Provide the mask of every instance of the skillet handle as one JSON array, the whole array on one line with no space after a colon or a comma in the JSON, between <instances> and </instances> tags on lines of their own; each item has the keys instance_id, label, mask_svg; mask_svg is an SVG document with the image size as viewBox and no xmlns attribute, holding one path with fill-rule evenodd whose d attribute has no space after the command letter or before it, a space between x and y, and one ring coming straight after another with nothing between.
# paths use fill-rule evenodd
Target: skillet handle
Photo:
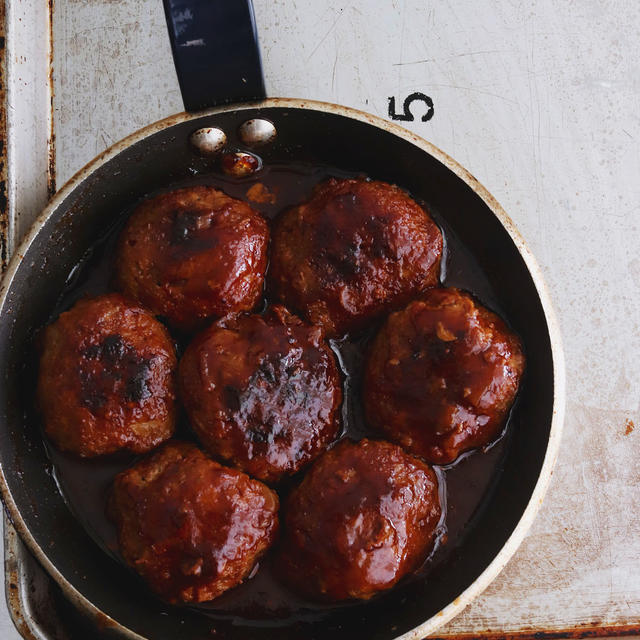
<instances>
[{"instance_id":1,"label":"skillet handle","mask_svg":"<svg viewBox=\"0 0 640 640\"><path fill-rule=\"evenodd\" d=\"M252 4L252 0L163 0L175 65L186 111L196 111L225 103L247 101L266 97L260 52Z\"/></svg>"}]
</instances>

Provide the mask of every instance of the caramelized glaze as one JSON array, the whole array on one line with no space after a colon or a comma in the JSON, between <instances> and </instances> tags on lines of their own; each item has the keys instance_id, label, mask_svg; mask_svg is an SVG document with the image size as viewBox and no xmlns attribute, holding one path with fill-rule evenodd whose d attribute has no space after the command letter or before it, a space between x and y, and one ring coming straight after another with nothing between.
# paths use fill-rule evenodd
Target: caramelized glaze
<instances>
[{"instance_id":1,"label":"caramelized glaze","mask_svg":"<svg viewBox=\"0 0 640 640\"><path fill-rule=\"evenodd\" d=\"M183 330L194 330L211 318L216 318L234 311L251 310L261 299L267 262L268 228L265 219L245 202L230 197L212 187L197 186L164 193L144 201L133 211L120 238L116 266L119 288L154 312L167 318L171 325Z\"/></svg>"},{"instance_id":2,"label":"caramelized glaze","mask_svg":"<svg viewBox=\"0 0 640 640\"><path fill-rule=\"evenodd\" d=\"M142 575L155 592L168 602L198 602L212 599L241 582L251 572L257 560L272 544L278 529L278 496L261 483L236 470L225 467L210 459L192 444L174 441L165 445L151 456L119 474L115 479L109 502L109 513L118 526L120 549L127 563Z\"/></svg>"},{"instance_id":3,"label":"caramelized glaze","mask_svg":"<svg viewBox=\"0 0 640 640\"><path fill-rule=\"evenodd\" d=\"M524 367L524 357L518 339L496 315L475 302L471 296L455 288L437 288L428 291L404 309L389 316L371 346L364 379L364 403L367 422L384 436L432 463L441 464L451 463L464 451L489 444L503 427L506 416L515 397Z\"/></svg>"},{"instance_id":4,"label":"caramelized glaze","mask_svg":"<svg viewBox=\"0 0 640 640\"><path fill-rule=\"evenodd\" d=\"M340 600L356 598L365 599L396 584L402 577L421 564L433 545L441 513L437 477L432 468L422 461L405 453L400 447L386 442L365 439L355 443L345 439L321 457L290 495L285 506L284 535L279 553L275 560L279 572L294 589L315 599Z\"/></svg>"},{"instance_id":5,"label":"caramelized glaze","mask_svg":"<svg viewBox=\"0 0 640 640\"><path fill-rule=\"evenodd\" d=\"M442 239L439 229L424 209L399 188L377 181L331 179L319 185L308 202L284 212L276 221L273 235L271 265L268 278L277 298L289 307L302 313L310 322L323 326L328 335L340 336L346 332L360 328L385 311L400 307L426 288L437 284L442 247Z\"/></svg>"},{"instance_id":6,"label":"caramelized glaze","mask_svg":"<svg viewBox=\"0 0 640 640\"><path fill-rule=\"evenodd\" d=\"M334 355L326 343L321 328L304 323L281 306L274 305L263 315L235 315L222 319L198 335L189 345L180 363L180 380L181 396L199 440L212 453L236 465L254 477L272 484L299 470L322 452L335 438L339 431L339 409L342 397L340 377Z\"/></svg>"},{"instance_id":7,"label":"caramelized glaze","mask_svg":"<svg viewBox=\"0 0 640 640\"><path fill-rule=\"evenodd\" d=\"M164 326L145 310L116 293L81 300L45 330L38 379L38 400L44 419L46 433L60 448L84 457L103 455L125 450L140 453L151 450L172 435L175 427L175 371L177 363L174 344Z\"/></svg>"}]
</instances>

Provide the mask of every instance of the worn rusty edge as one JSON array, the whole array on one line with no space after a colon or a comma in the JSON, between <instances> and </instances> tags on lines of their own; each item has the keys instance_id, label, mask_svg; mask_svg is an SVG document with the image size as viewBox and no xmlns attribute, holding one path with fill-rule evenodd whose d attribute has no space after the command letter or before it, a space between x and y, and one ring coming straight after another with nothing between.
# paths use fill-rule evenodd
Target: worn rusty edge
<instances>
[{"instance_id":1,"label":"worn rusty edge","mask_svg":"<svg viewBox=\"0 0 640 640\"><path fill-rule=\"evenodd\" d=\"M313 110L340 115L383 129L413 144L438 160L467 184L489 207L511 237L527 266L536 287L546 317L552 350L554 377L554 393L553 414L548 446L540 475L530 500L520 520L502 549L477 580L451 603L419 626L397 638L396 640L419 640L431 634L461 611L488 586L504 567L519 546L533 521L549 485L560 442L564 415L565 395L565 375L564 358L559 327L540 268L512 221L492 195L465 169L440 149L404 128L362 111L329 103L288 98L272 98L261 101L221 107L196 113L180 113L152 124L128 136L105 151L75 174L56 195L36 220L13 256L0 286L0 314L7 304L6 293L22 259L44 222L84 179L124 149L172 125L223 112L272 107ZM73 587L49 560L26 526L9 491L4 472L0 469L0 491L10 517L19 535L45 569L60 586L67 597L81 610L121 632L125 637L136 640L148 640L107 616Z\"/></svg>"},{"instance_id":2,"label":"worn rusty edge","mask_svg":"<svg viewBox=\"0 0 640 640\"><path fill-rule=\"evenodd\" d=\"M15 167L11 165L11 131L9 125L9 111L11 104L9 69L14 42L6 40L14 36L13 31L10 36L8 24L11 0L0 0L0 274L5 271L16 240L16 203L10 195L16 193L10 186L15 184ZM4 543L5 599L12 622L22 637L28 640L49 640L49 634L42 629L35 618L32 602L25 583L28 567L24 557L26 551L8 517L4 513ZM49 198L55 193L55 138L53 128L53 14L54 0L48 0L47 15L48 28L46 34L49 95L47 150L47 183Z\"/></svg>"},{"instance_id":3,"label":"worn rusty edge","mask_svg":"<svg viewBox=\"0 0 640 640\"><path fill-rule=\"evenodd\" d=\"M4 519L4 552L5 574L5 589L7 605L13 622L17 630L25 640L51 640L45 632L41 630L35 622L30 611L29 597L25 590L24 581L21 576L23 569L19 548L20 542L17 534L6 515Z\"/></svg>"},{"instance_id":4,"label":"worn rusty edge","mask_svg":"<svg viewBox=\"0 0 640 640\"><path fill-rule=\"evenodd\" d=\"M509 632L501 632L489 630L470 633L452 634L447 634L432 636L430 640L475 640L481 638L481 640L580 640L590 638L615 638L632 637L637 638L640 634L640 624L630 625L626 624L605 626L598 623L594 623L554 630L537 630L533 628Z\"/></svg>"},{"instance_id":5,"label":"worn rusty edge","mask_svg":"<svg viewBox=\"0 0 640 640\"><path fill-rule=\"evenodd\" d=\"M50 200L56 192L56 155L54 121L54 52L53 21L55 6L55 0L48 0L48 65L48 82L49 100L48 123L47 154L47 191Z\"/></svg>"},{"instance_id":6,"label":"worn rusty edge","mask_svg":"<svg viewBox=\"0 0 640 640\"><path fill-rule=\"evenodd\" d=\"M7 72L8 66L6 40L6 11L5 2L0 1L0 273L4 272L7 266L12 242L13 225L7 199L8 187L8 152L7 129L7 113L8 109Z\"/></svg>"}]
</instances>

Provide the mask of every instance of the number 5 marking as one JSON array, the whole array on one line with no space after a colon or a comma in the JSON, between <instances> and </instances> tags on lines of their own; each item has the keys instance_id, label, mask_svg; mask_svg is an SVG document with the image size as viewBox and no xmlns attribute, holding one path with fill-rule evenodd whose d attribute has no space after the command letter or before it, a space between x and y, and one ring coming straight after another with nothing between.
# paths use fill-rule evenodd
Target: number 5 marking
<instances>
[{"instance_id":1,"label":"number 5 marking","mask_svg":"<svg viewBox=\"0 0 640 640\"><path fill-rule=\"evenodd\" d=\"M395 109L395 97L388 97L388 112L389 116L392 120L405 121L414 121L414 116L411 111L411 104L416 101L419 101L425 103L427 107L426 113L422 116L421 121L425 122L431 119L434 114L434 108L432 99L428 96L420 92L414 92L405 98L403 105L403 113L397 113Z\"/></svg>"}]
</instances>

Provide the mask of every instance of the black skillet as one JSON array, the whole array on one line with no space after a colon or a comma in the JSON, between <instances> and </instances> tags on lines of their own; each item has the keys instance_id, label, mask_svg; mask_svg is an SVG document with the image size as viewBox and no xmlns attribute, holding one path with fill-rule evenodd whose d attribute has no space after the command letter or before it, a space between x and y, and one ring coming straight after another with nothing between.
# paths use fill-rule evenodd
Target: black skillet
<instances>
[{"instance_id":1,"label":"black skillet","mask_svg":"<svg viewBox=\"0 0 640 640\"><path fill-rule=\"evenodd\" d=\"M559 444L563 405L563 365L559 335L538 266L499 204L468 172L438 149L404 129L364 113L334 105L301 100L264 99L264 86L250 0L184 1L166 0L165 5L182 93L188 111L142 129L103 153L69 181L43 212L13 256L0 290L0 486L7 513L27 546L74 604L97 620L108 636L159 640L219 638L268 640L365 638L375 640L422 638L456 614L498 574L524 537L546 490ZM215 126L226 133L228 148L243 148L237 134L239 126L253 118L265 118L274 123L278 138L258 151L266 165L306 161L352 171L401 185L433 208L471 254L489 282L498 307L523 339L528 358L527 378L511 421L509 445L491 494L469 524L467 532L439 570L426 578L412 581L368 603L325 611L322 615L259 623L243 620L214 620L197 610L167 606L147 593L118 562L102 551L71 514L58 490L33 411L33 391L24 369L33 352L33 337L47 320L74 266L112 224L115 216L144 195L189 178L194 166L206 167L208 160L196 157L188 139L195 130ZM233 100L233 105L198 111Z\"/></svg>"}]
</instances>

